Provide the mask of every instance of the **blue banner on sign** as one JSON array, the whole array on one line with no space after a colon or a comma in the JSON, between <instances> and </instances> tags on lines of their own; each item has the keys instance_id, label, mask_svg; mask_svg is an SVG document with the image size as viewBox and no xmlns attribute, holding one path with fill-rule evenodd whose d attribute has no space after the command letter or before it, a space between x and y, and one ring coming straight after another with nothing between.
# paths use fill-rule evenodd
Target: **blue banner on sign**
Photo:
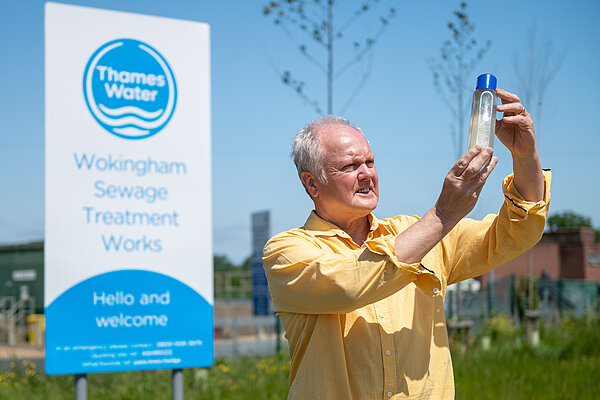
<instances>
[{"instance_id":1,"label":"blue banner on sign","mask_svg":"<svg viewBox=\"0 0 600 400\"><path fill-rule=\"evenodd\" d=\"M213 334L213 307L197 292L178 280L159 273L140 270L120 270L95 276L77 284L63 293L46 308L46 356L45 365L47 374L69 374L136 370L199 367L212 365L214 360Z\"/></svg>"}]
</instances>

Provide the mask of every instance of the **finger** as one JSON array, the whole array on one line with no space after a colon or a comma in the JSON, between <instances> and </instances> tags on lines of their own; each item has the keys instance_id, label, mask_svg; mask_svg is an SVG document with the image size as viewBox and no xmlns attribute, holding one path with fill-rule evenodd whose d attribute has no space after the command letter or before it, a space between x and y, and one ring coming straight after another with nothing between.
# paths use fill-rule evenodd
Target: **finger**
<instances>
[{"instance_id":1,"label":"finger","mask_svg":"<svg viewBox=\"0 0 600 400\"><path fill-rule=\"evenodd\" d=\"M498 96L502 101L502 104L516 103L520 103L520 99L517 95L504 90L497 87L496 92Z\"/></svg>"},{"instance_id":2,"label":"finger","mask_svg":"<svg viewBox=\"0 0 600 400\"><path fill-rule=\"evenodd\" d=\"M487 179L497 164L498 160L497 156L493 156L489 164L486 165L481 171L480 180L484 183Z\"/></svg>"},{"instance_id":3,"label":"finger","mask_svg":"<svg viewBox=\"0 0 600 400\"><path fill-rule=\"evenodd\" d=\"M465 170L471 162L482 150L481 146L477 145L467 151L453 166L450 171L454 176L458 177L462 175Z\"/></svg>"},{"instance_id":4,"label":"finger","mask_svg":"<svg viewBox=\"0 0 600 400\"><path fill-rule=\"evenodd\" d=\"M480 173L483 166L492 158L493 154L493 148L487 148L481 151L480 155L473 159L468 167L463 171L462 177L466 180L472 179L476 178Z\"/></svg>"},{"instance_id":5,"label":"finger","mask_svg":"<svg viewBox=\"0 0 600 400\"><path fill-rule=\"evenodd\" d=\"M529 128L533 126L533 122L530 116L531 115L514 115L512 116L505 116L501 121L504 123L506 123L514 125L518 125L524 127Z\"/></svg>"},{"instance_id":6,"label":"finger","mask_svg":"<svg viewBox=\"0 0 600 400\"><path fill-rule=\"evenodd\" d=\"M518 101L517 103L513 103L498 105L497 107L497 111L502 112L506 114L507 113L515 115L525 115L526 111L525 107L520 103Z\"/></svg>"}]
</instances>

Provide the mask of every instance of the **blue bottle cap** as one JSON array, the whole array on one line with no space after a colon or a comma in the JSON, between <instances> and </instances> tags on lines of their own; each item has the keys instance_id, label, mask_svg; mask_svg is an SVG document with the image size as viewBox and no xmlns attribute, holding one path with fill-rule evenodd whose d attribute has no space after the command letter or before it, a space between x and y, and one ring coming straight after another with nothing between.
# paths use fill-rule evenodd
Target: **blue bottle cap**
<instances>
[{"instance_id":1,"label":"blue bottle cap","mask_svg":"<svg viewBox=\"0 0 600 400\"><path fill-rule=\"evenodd\" d=\"M487 73L486 74L482 74L478 76L476 90L484 88L494 90L496 90L497 82L497 80L495 76L491 74Z\"/></svg>"}]
</instances>

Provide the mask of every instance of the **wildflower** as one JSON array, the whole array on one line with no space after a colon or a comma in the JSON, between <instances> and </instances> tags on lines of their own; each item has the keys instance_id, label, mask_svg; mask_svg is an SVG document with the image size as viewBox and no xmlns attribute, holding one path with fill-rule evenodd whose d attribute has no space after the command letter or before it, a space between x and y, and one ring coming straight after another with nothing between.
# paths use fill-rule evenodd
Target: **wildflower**
<instances>
[{"instance_id":1,"label":"wildflower","mask_svg":"<svg viewBox=\"0 0 600 400\"><path fill-rule=\"evenodd\" d=\"M223 372L228 373L230 370L230 368L226 365L222 363L221 364L220 362L219 367Z\"/></svg>"}]
</instances>

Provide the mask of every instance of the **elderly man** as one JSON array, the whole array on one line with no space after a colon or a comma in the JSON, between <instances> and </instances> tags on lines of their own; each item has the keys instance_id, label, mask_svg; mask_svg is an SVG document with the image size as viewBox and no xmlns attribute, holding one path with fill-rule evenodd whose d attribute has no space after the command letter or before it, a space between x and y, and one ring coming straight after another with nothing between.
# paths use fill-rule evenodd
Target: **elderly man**
<instances>
[{"instance_id":1,"label":"elderly man","mask_svg":"<svg viewBox=\"0 0 600 400\"><path fill-rule=\"evenodd\" d=\"M503 185L505 202L497 215L489 215L480 221L464 218L474 206L485 181L497 163L492 150L473 147L455 163L445 178L440 195L432 208L421 218L403 215L379 220L371 213L378 203L378 178L372 151L362 132L344 119L328 116L307 125L294 139L293 154L301 181L314 203L314 209L303 227L278 234L269 240L264 250L263 262L275 308L283 323L290 346L291 362L289 399L449 399L454 398L454 383L443 305L447 285L480 275L508 261L533 246L540 238L545 225L549 200L550 172L541 169L531 118L516 95L497 89L503 104L497 108L505 117L496 124L496 136L512 153L514 173L505 178Z\"/></svg>"}]
</instances>

